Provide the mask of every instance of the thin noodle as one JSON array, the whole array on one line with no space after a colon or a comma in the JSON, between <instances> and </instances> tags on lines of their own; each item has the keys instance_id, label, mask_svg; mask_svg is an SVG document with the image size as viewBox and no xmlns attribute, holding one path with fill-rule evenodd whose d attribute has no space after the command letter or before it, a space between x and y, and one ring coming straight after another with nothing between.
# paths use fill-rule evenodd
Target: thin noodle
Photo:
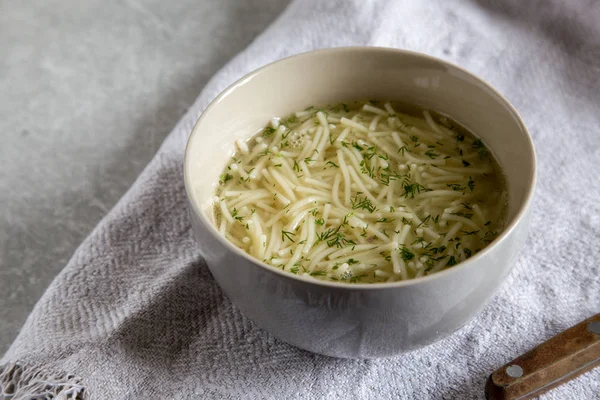
<instances>
[{"instance_id":1,"label":"thin noodle","mask_svg":"<svg viewBox=\"0 0 600 400\"><path fill-rule=\"evenodd\" d=\"M237 151L222 173L212 203L216 228L234 244L258 260L299 276L350 283L390 282L415 278L437 272L464 260L484 248L502 229L506 197L501 174L490 153L481 142L457 124L426 110L417 115L399 112L401 105L373 101L342 104L317 108L311 107L285 118L271 118L266 127L249 140L235 139L234 146Z\"/></svg>"}]
</instances>

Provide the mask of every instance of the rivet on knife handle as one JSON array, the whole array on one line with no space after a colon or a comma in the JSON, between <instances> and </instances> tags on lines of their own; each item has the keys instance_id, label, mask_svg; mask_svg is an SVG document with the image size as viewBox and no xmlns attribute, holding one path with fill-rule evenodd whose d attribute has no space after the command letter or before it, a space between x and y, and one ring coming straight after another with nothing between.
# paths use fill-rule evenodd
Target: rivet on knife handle
<instances>
[{"instance_id":1,"label":"rivet on knife handle","mask_svg":"<svg viewBox=\"0 0 600 400\"><path fill-rule=\"evenodd\" d=\"M521 400L530 399L539 395L546 391L562 384L597 366L600 366L600 313L557 335L502 367L491 374L486 383L485 391L487 400Z\"/></svg>"}]
</instances>

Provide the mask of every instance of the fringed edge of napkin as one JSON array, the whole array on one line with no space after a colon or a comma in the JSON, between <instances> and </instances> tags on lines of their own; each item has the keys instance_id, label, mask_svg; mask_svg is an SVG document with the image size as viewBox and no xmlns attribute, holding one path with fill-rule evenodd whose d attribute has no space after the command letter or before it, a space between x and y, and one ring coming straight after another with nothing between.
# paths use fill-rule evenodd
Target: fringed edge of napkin
<instances>
[{"instance_id":1,"label":"fringed edge of napkin","mask_svg":"<svg viewBox=\"0 0 600 400\"><path fill-rule=\"evenodd\" d=\"M71 374L58 373L54 373L42 368L36 368L26 364L18 362L11 362L0 367L0 400L50 399L73 400L87 400L87 395L86 388L82 384L82 379Z\"/></svg>"}]
</instances>

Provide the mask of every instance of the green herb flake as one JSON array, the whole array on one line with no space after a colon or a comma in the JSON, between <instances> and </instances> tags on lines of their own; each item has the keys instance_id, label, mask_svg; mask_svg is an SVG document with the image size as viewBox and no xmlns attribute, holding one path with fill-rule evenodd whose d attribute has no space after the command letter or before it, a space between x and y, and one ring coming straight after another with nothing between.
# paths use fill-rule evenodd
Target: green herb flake
<instances>
[{"instance_id":1,"label":"green herb flake","mask_svg":"<svg viewBox=\"0 0 600 400\"><path fill-rule=\"evenodd\" d=\"M410 152L410 150L408 150L407 146L402 146L404 147L399 148L397 152L398 153L402 154L403 156L405 152L406 151Z\"/></svg>"},{"instance_id":2,"label":"green herb flake","mask_svg":"<svg viewBox=\"0 0 600 400\"><path fill-rule=\"evenodd\" d=\"M335 229L331 228L321 233L317 234L317 242L324 241L330 247L337 247L341 248L347 246L357 244L352 240L348 239L344 236L343 232L340 232L341 228L347 223L345 217L344 223L343 223Z\"/></svg>"},{"instance_id":3,"label":"green herb flake","mask_svg":"<svg viewBox=\"0 0 600 400\"><path fill-rule=\"evenodd\" d=\"M232 217L240 222L242 222L244 217L239 215L238 212L238 211L234 206L232 213L231 212Z\"/></svg>"},{"instance_id":4,"label":"green herb flake","mask_svg":"<svg viewBox=\"0 0 600 400\"><path fill-rule=\"evenodd\" d=\"M386 254L386 252L383 252L383 251L379 253L380 255L384 257L385 260L389 262L390 260L391 262L391 256L390 254Z\"/></svg>"},{"instance_id":5,"label":"green herb flake","mask_svg":"<svg viewBox=\"0 0 600 400\"><path fill-rule=\"evenodd\" d=\"M431 216L429 214L427 217L423 219L423 220L419 225L418 223L417 228L421 227L420 226L425 224L430 220Z\"/></svg>"},{"instance_id":6,"label":"green herb flake","mask_svg":"<svg viewBox=\"0 0 600 400\"><path fill-rule=\"evenodd\" d=\"M351 205L352 209L356 210L357 209L363 209L369 212L369 213L373 213L376 209L376 208L366 196L363 198L359 195L363 193L359 191L353 199L351 199Z\"/></svg>"},{"instance_id":7,"label":"green herb flake","mask_svg":"<svg viewBox=\"0 0 600 400\"><path fill-rule=\"evenodd\" d=\"M362 151L364 150L364 147L363 147L356 142L354 140L352 143L352 147L356 148L357 150Z\"/></svg>"},{"instance_id":8,"label":"green herb flake","mask_svg":"<svg viewBox=\"0 0 600 400\"><path fill-rule=\"evenodd\" d=\"M472 193L472 191L473 191L475 187L475 183L473 179L471 178L473 177L469 177L468 183L467 185Z\"/></svg>"},{"instance_id":9,"label":"green herb flake","mask_svg":"<svg viewBox=\"0 0 600 400\"><path fill-rule=\"evenodd\" d=\"M273 135L274 132L275 134L276 129L272 127L266 127L263 129L262 136L265 137L269 137Z\"/></svg>"},{"instance_id":10,"label":"green herb flake","mask_svg":"<svg viewBox=\"0 0 600 400\"><path fill-rule=\"evenodd\" d=\"M229 180L233 179L233 176L230 174L227 173L220 176L219 184L222 185L229 181Z\"/></svg>"},{"instance_id":11,"label":"green herb flake","mask_svg":"<svg viewBox=\"0 0 600 400\"><path fill-rule=\"evenodd\" d=\"M411 184L405 184L403 188L404 188L404 192L400 195L406 198L414 198L415 194L418 194L422 192L431 191L432 189L427 188L424 186L418 183L415 183Z\"/></svg>"},{"instance_id":12,"label":"green herb flake","mask_svg":"<svg viewBox=\"0 0 600 400\"><path fill-rule=\"evenodd\" d=\"M375 169L374 167L370 167L367 165L365 160L362 160L360 163L361 169L361 173L367 175L372 178L376 177L375 176Z\"/></svg>"},{"instance_id":13,"label":"green herb flake","mask_svg":"<svg viewBox=\"0 0 600 400\"><path fill-rule=\"evenodd\" d=\"M401 258L405 261L408 261L412 260L415 256L415 254L410 251L404 245L400 250L400 254Z\"/></svg>"},{"instance_id":14,"label":"green herb flake","mask_svg":"<svg viewBox=\"0 0 600 400\"><path fill-rule=\"evenodd\" d=\"M455 183L451 184L447 184L446 186L450 188L455 191L462 191L466 188L465 187Z\"/></svg>"},{"instance_id":15,"label":"green herb flake","mask_svg":"<svg viewBox=\"0 0 600 400\"><path fill-rule=\"evenodd\" d=\"M440 155L436 153L431 150L429 150L424 153L424 154L428 156L429 158L434 159L438 157Z\"/></svg>"},{"instance_id":16,"label":"green herb flake","mask_svg":"<svg viewBox=\"0 0 600 400\"><path fill-rule=\"evenodd\" d=\"M351 283L355 283L368 276L368 274L360 274L362 275L354 276L350 277L350 281Z\"/></svg>"},{"instance_id":17,"label":"green herb flake","mask_svg":"<svg viewBox=\"0 0 600 400\"><path fill-rule=\"evenodd\" d=\"M486 148L481 139L475 139L473 142L472 147L477 149L478 152L481 158L486 157L488 154L488 152Z\"/></svg>"},{"instance_id":18,"label":"green herb flake","mask_svg":"<svg viewBox=\"0 0 600 400\"><path fill-rule=\"evenodd\" d=\"M293 243L295 242L292 238L291 236L296 236L296 234L292 232L284 231L282 231L282 242L285 241L286 238L292 242Z\"/></svg>"},{"instance_id":19,"label":"green herb flake","mask_svg":"<svg viewBox=\"0 0 600 400\"><path fill-rule=\"evenodd\" d=\"M497 235L497 232L493 231L489 231L484 234L484 239L483 237L482 241L487 244L494 240Z\"/></svg>"}]
</instances>

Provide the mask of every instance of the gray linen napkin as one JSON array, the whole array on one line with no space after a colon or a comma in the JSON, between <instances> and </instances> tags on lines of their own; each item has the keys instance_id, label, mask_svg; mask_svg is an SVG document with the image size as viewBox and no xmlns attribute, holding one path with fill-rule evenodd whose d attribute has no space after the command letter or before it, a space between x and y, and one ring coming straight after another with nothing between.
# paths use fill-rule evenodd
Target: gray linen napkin
<instances>
[{"instance_id":1,"label":"gray linen napkin","mask_svg":"<svg viewBox=\"0 0 600 400\"><path fill-rule=\"evenodd\" d=\"M343 398L482 399L484 381L491 371L554 334L600 311L600 187L595 177L600 161L600 1L379 1L295 1L260 37L213 78L185 117L179 123L137 181L82 244L39 301L19 335L0 362L0 398L18 400L58 392L64 398L116 399L120 398L331 399ZM507 282L477 318L451 337L418 351L395 358L376 360L341 360L310 354L278 341L249 321L224 297L198 254L188 219L182 176L182 160L185 141L198 115L219 92L240 76L273 60L312 49L345 45L371 45L404 48L423 52L455 62L492 83L518 108L532 133L539 157L539 180L530 238ZM546 399L600 399L600 371L592 371L542 397Z\"/></svg>"}]
</instances>

